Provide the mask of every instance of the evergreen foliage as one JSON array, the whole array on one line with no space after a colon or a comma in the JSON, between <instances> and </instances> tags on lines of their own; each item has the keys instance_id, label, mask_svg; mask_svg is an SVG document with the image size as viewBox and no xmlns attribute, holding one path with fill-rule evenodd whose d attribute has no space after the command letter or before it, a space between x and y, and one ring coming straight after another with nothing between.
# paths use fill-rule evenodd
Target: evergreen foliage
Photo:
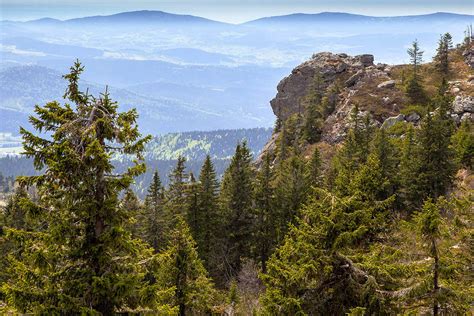
<instances>
[{"instance_id":1,"label":"evergreen foliage","mask_svg":"<svg viewBox=\"0 0 474 316\"><path fill-rule=\"evenodd\" d=\"M443 34L445 35L441 35L438 44L437 52L434 58L436 70L444 77L446 77L450 74L449 63L449 50L453 48L452 36L448 33Z\"/></svg>"},{"instance_id":2,"label":"evergreen foliage","mask_svg":"<svg viewBox=\"0 0 474 316\"><path fill-rule=\"evenodd\" d=\"M148 189L148 193L145 199L144 213L142 217L143 229L143 236L142 238L150 244L156 252L163 248L166 243L166 228L164 208L165 199L164 190L157 170L155 171L153 177L152 183Z\"/></svg>"},{"instance_id":3,"label":"evergreen foliage","mask_svg":"<svg viewBox=\"0 0 474 316\"><path fill-rule=\"evenodd\" d=\"M19 180L22 185L35 185L38 189L39 201L27 208L36 210L45 225L44 231L6 228L6 238L21 247L21 256L9 255L7 271L11 277L1 286L7 301L19 311L39 314L80 313L87 314L100 313L107 315L132 305L136 294L144 285L140 282L144 274L144 266L139 262L149 256L149 251L142 242L133 238L125 228L131 214L119 206L119 193L130 186L135 176L145 171L145 166L140 161L145 142L150 138L141 138L136 125L137 114L135 110L117 113L117 104L111 100L107 92L96 98L80 91L78 85L80 75L84 68L77 61L65 77L69 83L65 96L74 106L53 101L43 107L35 106L36 115L29 119L38 132L47 132L52 138L42 138L22 128L25 154L34 159L35 166L39 169L45 168L45 172L40 176L23 177ZM137 159L135 164L122 174L115 174L109 157L115 153L135 155Z\"/></svg>"},{"instance_id":4,"label":"evergreen foliage","mask_svg":"<svg viewBox=\"0 0 474 316\"><path fill-rule=\"evenodd\" d=\"M420 48L417 39L412 43L412 47L407 50L413 69L411 76L408 80L406 84L406 93L408 97L413 104L425 104L427 101L427 97L422 85L422 79L419 74L419 70L420 66L423 61L423 52Z\"/></svg>"},{"instance_id":5,"label":"evergreen foliage","mask_svg":"<svg viewBox=\"0 0 474 316\"><path fill-rule=\"evenodd\" d=\"M155 278L156 282L153 286L157 289L157 297L162 307L166 306L169 314L184 315L210 314L218 293L214 289L212 281L208 278L207 273L202 262L199 258L195 243L193 239L189 228L183 218L179 217L176 226L171 233L169 244L166 249L157 256L155 260Z\"/></svg>"},{"instance_id":6,"label":"evergreen foliage","mask_svg":"<svg viewBox=\"0 0 474 316\"><path fill-rule=\"evenodd\" d=\"M211 158L207 156L201 169L199 177L197 196L197 212L195 217L196 221L195 228L192 232L196 241L199 253L206 267L211 274L215 274L217 269L219 259L216 252L219 246L219 239L222 237L216 228L221 226L223 221L219 207L219 194L218 196L219 185Z\"/></svg>"},{"instance_id":7,"label":"evergreen foliage","mask_svg":"<svg viewBox=\"0 0 474 316\"><path fill-rule=\"evenodd\" d=\"M225 242L226 254L224 271L227 281L233 278L240 270L243 257L250 257L251 237L252 228L254 220L253 209L253 186L254 170L252 166L252 157L245 142L237 145L235 154L228 169L224 175L220 197L222 210L225 221L225 234L226 238Z\"/></svg>"}]
</instances>

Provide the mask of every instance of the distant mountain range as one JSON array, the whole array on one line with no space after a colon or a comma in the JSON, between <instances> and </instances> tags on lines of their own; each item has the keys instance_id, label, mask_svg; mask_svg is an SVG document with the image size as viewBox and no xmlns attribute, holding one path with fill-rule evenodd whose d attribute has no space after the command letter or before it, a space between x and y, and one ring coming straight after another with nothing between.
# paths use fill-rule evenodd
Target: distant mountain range
<instances>
[{"instance_id":1,"label":"distant mountain range","mask_svg":"<svg viewBox=\"0 0 474 316\"><path fill-rule=\"evenodd\" d=\"M25 22L0 21L0 114L2 118L0 133L11 133L17 137L19 125L25 125L34 105L61 98L66 84L62 78L77 57L85 66L82 83L98 94L108 84L112 95L124 109L137 106L140 117L140 128L146 133L156 134L170 132L272 126L275 118L268 103L275 96L277 83L297 65L319 51L344 52L353 55L368 53L375 55L376 61L397 64L407 62L406 48L416 37L425 53L424 60L430 60L435 50L440 33L451 32L456 43L462 40L466 26L474 21L473 15L438 13L424 15L392 17L375 17L344 13L296 14L263 18L236 25L188 15L173 14L159 11L134 11L105 16L93 16L62 21L48 18Z\"/></svg>"},{"instance_id":2,"label":"distant mountain range","mask_svg":"<svg viewBox=\"0 0 474 316\"><path fill-rule=\"evenodd\" d=\"M265 17L242 23L240 25L261 25L267 23L307 23L350 22L391 22L432 21L438 21L448 19L458 21L462 19L472 22L474 15L443 12L439 12L430 14L399 16L371 16L339 12L322 12L313 14L303 13L297 13L285 15ZM80 24L99 23L183 23L217 25L236 25L191 15L174 14L161 11L140 10L140 11L121 12L116 14L92 16L62 20L51 18L44 18L23 22L30 24L55 24L59 23L70 24L76 23Z\"/></svg>"}]
</instances>

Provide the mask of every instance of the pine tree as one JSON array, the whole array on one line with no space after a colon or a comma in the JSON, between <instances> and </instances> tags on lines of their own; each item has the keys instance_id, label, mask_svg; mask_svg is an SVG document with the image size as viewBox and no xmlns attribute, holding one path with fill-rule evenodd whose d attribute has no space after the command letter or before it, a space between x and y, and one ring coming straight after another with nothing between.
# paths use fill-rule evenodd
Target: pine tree
<instances>
[{"instance_id":1,"label":"pine tree","mask_svg":"<svg viewBox=\"0 0 474 316\"><path fill-rule=\"evenodd\" d=\"M145 200L144 214L142 219L143 231L143 239L149 243L153 248L156 253L165 246L166 242L167 225L164 210L164 205L165 201L164 190L157 170L155 171L147 194Z\"/></svg>"},{"instance_id":2,"label":"pine tree","mask_svg":"<svg viewBox=\"0 0 474 316\"><path fill-rule=\"evenodd\" d=\"M156 257L155 277L156 281L153 287L157 289L157 297L159 302L163 305L169 305L174 314L181 315L199 315L210 314L217 294L197 253L196 246L189 229L184 219L178 216L176 226L172 231L168 247Z\"/></svg>"},{"instance_id":3,"label":"pine tree","mask_svg":"<svg viewBox=\"0 0 474 316\"><path fill-rule=\"evenodd\" d=\"M64 97L73 103L75 108L68 104L61 105L57 102L49 102L43 107L35 106L36 116L30 117L30 121L38 132L46 132L52 138L44 138L21 128L26 156L33 158L35 167L39 170L45 168L43 175L19 178L21 185L37 185L39 198L36 208L41 211L41 219L45 224L45 230L38 233L23 230L7 229L7 236L13 240L21 239L22 255L17 258L11 256L8 271L11 277L2 287L10 305L22 313L51 314L100 313L107 316L125 307L132 307L131 303L144 285L141 281L144 273L144 267L140 262L148 257L150 251L138 240L133 238L125 228L131 214L119 206L119 193L130 186L134 177L146 171L141 161L145 143L149 138L141 138L136 124L137 114L135 110L119 113L117 104L111 100L107 91L97 99L81 92L78 87L79 77L84 68L77 61L65 78L70 82ZM136 157L135 164L122 174L115 173L110 157L116 154L127 154Z\"/></svg>"},{"instance_id":4,"label":"pine tree","mask_svg":"<svg viewBox=\"0 0 474 316\"><path fill-rule=\"evenodd\" d=\"M248 148L245 142L238 144L234 155L229 166L224 175L220 197L222 208L226 222L225 228L226 236L226 259L227 265L224 270L228 280L232 279L241 270L242 258L250 257L250 251L251 235L253 223L253 181L254 171L252 165L252 157Z\"/></svg>"},{"instance_id":5,"label":"pine tree","mask_svg":"<svg viewBox=\"0 0 474 316\"><path fill-rule=\"evenodd\" d=\"M276 234L278 227L278 218L274 212L274 195L273 180L274 176L271 164L271 159L269 154L266 154L263 159L263 165L256 176L255 191L255 211L256 223L254 233L254 256L260 264L263 273L266 273L266 264L275 246L276 240Z\"/></svg>"}]
</instances>

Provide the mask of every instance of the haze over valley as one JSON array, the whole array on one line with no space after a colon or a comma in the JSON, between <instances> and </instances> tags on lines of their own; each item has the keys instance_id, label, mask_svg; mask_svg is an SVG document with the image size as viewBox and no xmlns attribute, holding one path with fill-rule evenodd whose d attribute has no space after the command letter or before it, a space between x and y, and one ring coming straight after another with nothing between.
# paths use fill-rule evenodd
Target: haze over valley
<instances>
[{"instance_id":1,"label":"haze over valley","mask_svg":"<svg viewBox=\"0 0 474 316\"><path fill-rule=\"evenodd\" d=\"M451 32L455 42L459 42L467 25L473 21L473 15L441 13L417 16L375 17L341 13L299 14L263 18L240 24L223 23L193 16L171 14L159 11L135 11L106 16L93 16L62 21L48 18L26 22L2 21L0 31L2 39L0 50L0 114L2 118L0 133L11 133L12 137L17 137L19 125L26 125L34 105L58 99L64 94L65 82L62 78L77 57L85 66L82 85L96 95L107 86L112 97L125 109L136 107L140 114L139 124L143 132L155 135L170 132L235 128L269 127L273 125L275 118L268 103L275 96L277 83L297 65L319 51L345 52L354 55L365 53L375 54L377 62L393 64L408 62L405 50L414 38L418 39L425 51L425 59L429 62L434 53L437 40L441 32Z\"/></svg>"}]
</instances>

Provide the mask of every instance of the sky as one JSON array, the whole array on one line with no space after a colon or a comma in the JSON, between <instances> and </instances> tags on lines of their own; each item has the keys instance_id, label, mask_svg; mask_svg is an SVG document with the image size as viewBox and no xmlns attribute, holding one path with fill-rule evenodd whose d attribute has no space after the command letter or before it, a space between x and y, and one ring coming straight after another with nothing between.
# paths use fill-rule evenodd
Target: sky
<instances>
[{"instance_id":1,"label":"sky","mask_svg":"<svg viewBox=\"0 0 474 316\"><path fill-rule=\"evenodd\" d=\"M412 15L439 12L448 12L470 14L474 14L474 0L0 0L0 20L28 20L46 17L64 19L94 15L104 15L127 11L142 10L159 10L172 13L196 15L224 22L239 23L262 17L295 13L346 12L377 16Z\"/></svg>"}]
</instances>

